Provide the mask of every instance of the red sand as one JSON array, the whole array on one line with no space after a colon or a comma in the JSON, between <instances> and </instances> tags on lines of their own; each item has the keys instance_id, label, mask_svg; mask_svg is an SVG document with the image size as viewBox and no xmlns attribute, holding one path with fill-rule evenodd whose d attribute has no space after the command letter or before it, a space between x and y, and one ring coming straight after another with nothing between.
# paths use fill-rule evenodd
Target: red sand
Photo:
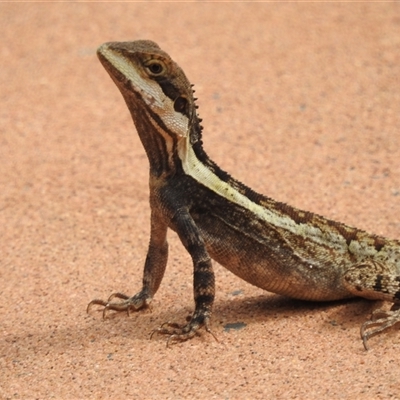
<instances>
[{"instance_id":1,"label":"red sand","mask_svg":"<svg viewBox=\"0 0 400 400\"><path fill-rule=\"evenodd\" d=\"M87 303L95 297L104 298L116 290L130 294L139 291L149 232L148 163L122 98L96 58L96 47L107 40L153 39L179 63L196 87L204 127L204 146L213 159L234 176L271 197L380 234L400 238L400 3L341 4L325 3L198 3L0 3L1 60L0 75L0 256L1 292L0 319L0 397L5 399L32 398L200 398L298 398L319 399L399 397L400 333L395 329L370 341L371 351L364 351L359 335L359 326L379 304L362 300L329 304L315 304L290 300L253 288L216 264L217 294L212 325L219 342L206 334L167 349L164 337L148 338L151 330L168 320L182 321L193 310L191 261L174 234L170 234L170 260L164 281L154 300L152 312L111 315L103 322L100 312L85 313ZM225 324L244 323L244 329L224 331Z\"/></svg>"}]
</instances>

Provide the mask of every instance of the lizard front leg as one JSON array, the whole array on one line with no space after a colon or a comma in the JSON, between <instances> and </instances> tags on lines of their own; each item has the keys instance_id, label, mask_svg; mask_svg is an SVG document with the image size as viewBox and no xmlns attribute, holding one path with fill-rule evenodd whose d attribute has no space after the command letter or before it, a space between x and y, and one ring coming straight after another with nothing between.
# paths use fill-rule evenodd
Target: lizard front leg
<instances>
[{"instance_id":1,"label":"lizard front leg","mask_svg":"<svg viewBox=\"0 0 400 400\"><path fill-rule=\"evenodd\" d=\"M90 302L86 308L88 313L92 305L99 305L104 306L103 313L103 318L105 317L108 310L125 311L129 314L130 310L137 310L148 307L154 295L160 286L166 267L168 256L168 243L166 239L167 233L167 224L157 215L152 212L151 219L151 230L150 241L144 268L143 279L143 283L141 291L131 297L121 293L113 293L106 301L99 299L95 299ZM115 298L124 300L120 302L113 302Z\"/></svg>"},{"instance_id":2,"label":"lizard front leg","mask_svg":"<svg viewBox=\"0 0 400 400\"><path fill-rule=\"evenodd\" d=\"M184 325L168 322L164 324L153 332L169 335L167 345L172 341L182 341L187 340L196 335L201 327L205 327L206 331L210 333L215 337L210 330L209 326L215 294L215 281L214 274L210 257L206 249L204 241L199 230L189 212L185 209L179 209L172 218L171 222L171 226L177 233L181 241L191 256L193 263L194 270L193 279L193 285L195 305L195 310L188 323Z\"/></svg>"}]
</instances>

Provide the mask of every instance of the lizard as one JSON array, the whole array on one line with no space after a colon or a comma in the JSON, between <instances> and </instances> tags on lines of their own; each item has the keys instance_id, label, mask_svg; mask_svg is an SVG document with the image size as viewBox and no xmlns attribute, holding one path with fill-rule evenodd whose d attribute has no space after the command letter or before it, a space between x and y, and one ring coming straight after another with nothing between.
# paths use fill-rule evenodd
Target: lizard
<instances>
[{"instance_id":1,"label":"lizard","mask_svg":"<svg viewBox=\"0 0 400 400\"><path fill-rule=\"evenodd\" d=\"M97 49L98 58L123 96L149 161L150 238L144 267L141 291L132 296L114 292L107 300L95 299L88 304L87 313L93 305L103 306L103 319L109 310L122 311L140 310L149 306L162 281L168 258L167 229L174 230L193 261L193 286L195 309L185 324L167 322L153 331L169 335L167 342L188 340L198 334L202 328L211 333L210 322L215 295L215 279L212 260L217 262L245 281L267 291L297 299L313 301L330 301L355 297L393 302L390 310L376 310L361 327L360 332L364 347L368 349L367 339L400 322L400 241L385 238L326 218L311 212L301 210L258 193L234 178L211 160L203 148L202 136L203 132L193 87L177 63L153 41L140 40L129 42L107 42Z\"/></svg>"}]
</instances>

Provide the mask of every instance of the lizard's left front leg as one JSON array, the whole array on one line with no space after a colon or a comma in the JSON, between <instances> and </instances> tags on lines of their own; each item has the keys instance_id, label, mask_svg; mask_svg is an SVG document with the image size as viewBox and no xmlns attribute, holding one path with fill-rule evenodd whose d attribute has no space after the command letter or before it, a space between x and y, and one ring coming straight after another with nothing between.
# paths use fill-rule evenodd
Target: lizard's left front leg
<instances>
[{"instance_id":1,"label":"lizard's left front leg","mask_svg":"<svg viewBox=\"0 0 400 400\"><path fill-rule=\"evenodd\" d=\"M183 208L178 210L171 220L171 226L177 233L181 241L191 256L194 268L193 281L194 285L193 290L194 290L195 310L189 321L186 325L180 325L175 323L167 322L153 332L170 335L168 339L167 345L172 341L182 341L187 340L196 335L201 327L205 328L207 332L212 333L209 327L215 293L215 279L211 259L206 249L204 241L196 224L187 209Z\"/></svg>"}]
</instances>

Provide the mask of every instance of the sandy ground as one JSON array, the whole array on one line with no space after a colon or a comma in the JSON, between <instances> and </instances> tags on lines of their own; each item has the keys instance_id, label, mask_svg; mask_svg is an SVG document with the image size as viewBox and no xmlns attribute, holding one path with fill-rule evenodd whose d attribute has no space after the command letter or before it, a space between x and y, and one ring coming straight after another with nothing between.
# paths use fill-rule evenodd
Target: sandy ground
<instances>
[{"instance_id":1,"label":"sandy ground","mask_svg":"<svg viewBox=\"0 0 400 400\"><path fill-rule=\"evenodd\" d=\"M359 326L379 304L362 300L322 304L293 301L252 287L216 264L217 290L212 327L220 342L205 334L167 349L164 337L148 338L151 331L167 320L183 321L193 309L191 262L175 235L171 233L169 266L151 312L111 315L105 321L95 309L87 316L86 305L93 298L105 298L115 290L132 294L139 290L149 234L148 163L121 96L94 55L98 44L113 40L153 39L180 64L196 87L204 128L205 149L218 164L242 181L269 196L379 234L400 238L400 3L195 3L0 3L1 66L0 71L0 295L0 397L5 399L186 398L210 399L273 398L343 399L348 398L400 398L400 333L395 329L370 341L372 349L366 353L359 338Z\"/></svg>"}]
</instances>

